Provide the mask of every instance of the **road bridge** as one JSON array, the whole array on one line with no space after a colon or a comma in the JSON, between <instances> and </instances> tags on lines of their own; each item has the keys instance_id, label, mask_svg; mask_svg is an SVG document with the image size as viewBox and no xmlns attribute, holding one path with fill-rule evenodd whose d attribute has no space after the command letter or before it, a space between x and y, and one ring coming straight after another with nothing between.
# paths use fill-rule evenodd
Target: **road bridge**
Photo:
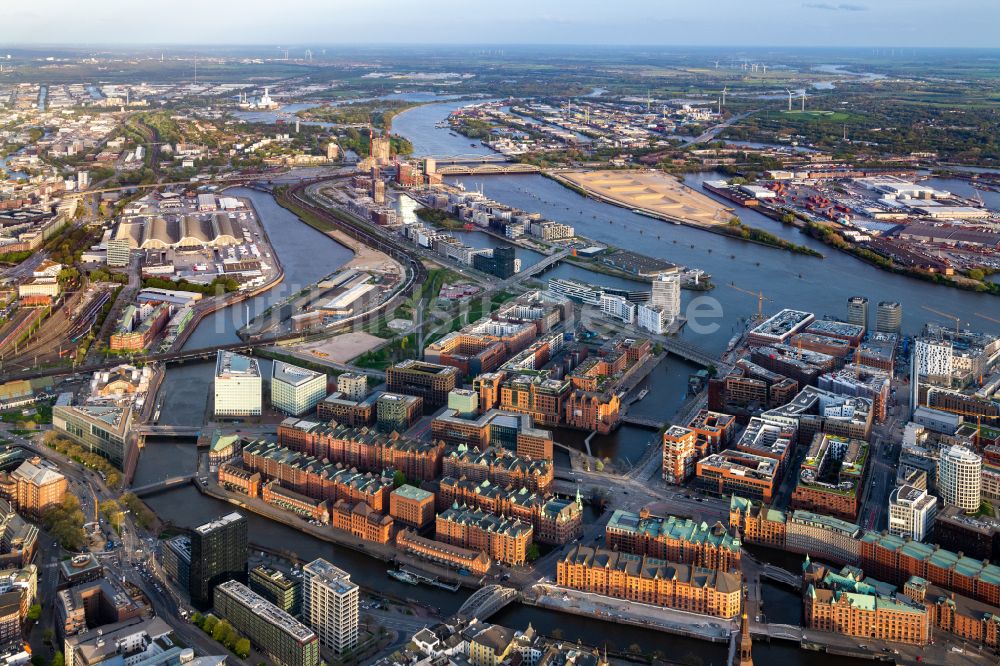
<instances>
[{"instance_id":1,"label":"road bridge","mask_svg":"<svg viewBox=\"0 0 1000 666\"><path fill-rule=\"evenodd\" d=\"M185 475L172 477L159 481L132 488L131 490L137 497L141 497L160 492L189 483L195 478L195 474Z\"/></svg>"},{"instance_id":2,"label":"road bridge","mask_svg":"<svg viewBox=\"0 0 1000 666\"><path fill-rule=\"evenodd\" d=\"M768 564L764 564L759 571L761 577L767 578L774 581L788 585L796 589L801 589L802 582L802 578L784 569Z\"/></svg>"},{"instance_id":3,"label":"road bridge","mask_svg":"<svg viewBox=\"0 0 1000 666\"><path fill-rule=\"evenodd\" d=\"M539 262L525 269L497 285L496 290L498 291L541 273L550 267L560 262L571 254L571 250L563 250L547 256Z\"/></svg>"},{"instance_id":4,"label":"road bridge","mask_svg":"<svg viewBox=\"0 0 1000 666\"><path fill-rule=\"evenodd\" d=\"M484 621L517 599L519 593L513 588L492 584L477 590L466 600L456 614L466 619L476 619Z\"/></svg>"},{"instance_id":5,"label":"road bridge","mask_svg":"<svg viewBox=\"0 0 1000 666\"><path fill-rule=\"evenodd\" d=\"M442 156L429 156L425 159L432 159L437 166L461 164L490 163L509 163L510 159L503 155L494 153L490 154L480 154L471 153L465 154Z\"/></svg>"},{"instance_id":6,"label":"road bridge","mask_svg":"<svg viewBox=\"0 0 1000 666\"><path fill-rule=\"evenodd\" d=\"M201 434L202 427L198 426L186 426L154 425L140 425L132 427L132 433L147 437L182 437L186 438L197 437Z\"/></svg>"}]
</instances>

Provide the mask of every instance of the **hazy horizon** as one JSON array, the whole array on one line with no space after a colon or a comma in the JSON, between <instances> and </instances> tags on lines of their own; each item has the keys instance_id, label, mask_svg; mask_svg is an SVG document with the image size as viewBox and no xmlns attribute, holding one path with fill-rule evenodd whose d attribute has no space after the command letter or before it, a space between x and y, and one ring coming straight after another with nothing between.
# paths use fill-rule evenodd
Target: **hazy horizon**
<instances>
[{"instance_id":1,"label":"hazy horizon","mask_svg":"<svg viewBox=\"0 0 1000 666\"><path fill-rule=\"evenodd\" d=\"M478 6L456 0L437 0L419 5L399 0L287 0L281 3L228 0L149 0L140 5L122 0L95 0L87 4L69 0L40 0L16 4L8 1L0 39L19 46L94 45L122 46L157 45L192 46L196 45L243 46L255 44L344 46L354 44L385 45L560 45L697 47L701 46L878 48L1000 48L1000 4L994 0L856 0L849 2L814 0L772 0L755 7L739 0L717 0L710 5L652 0L627 0L612 6L596 0L509 0L501 8Z\"/></svg>"}]
</instances>

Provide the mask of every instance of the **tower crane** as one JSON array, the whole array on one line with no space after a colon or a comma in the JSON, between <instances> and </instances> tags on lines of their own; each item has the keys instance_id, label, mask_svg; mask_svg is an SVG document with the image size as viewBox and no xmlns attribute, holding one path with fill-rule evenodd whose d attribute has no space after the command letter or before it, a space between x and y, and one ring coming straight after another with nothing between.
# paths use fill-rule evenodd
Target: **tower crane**
<instances>
[{"instance_id":1,"label":"tower crane","mask_svg":"<svg viewBox=\"0 0 1000 666\"><path fill-rule=\"evenodd\" d=\"M756 292L748 290L736 285L733 281L726 286L728 286L733 289L757 298L758 302L756 319L760 320L763 319L763 301L773 302L772 299L765 297L762 290Z\"/></svg>"},{"instance_id":2,"label":"tower crane","mask_svg":"<svg viewBox=\"0 0 1000 666\"><path fill-rule=\"evenodd\" d=\"M954 321L955 323L955 332L957 336L960 332L960 318L954 315L944 312L935 309L925 305L922 308L938 315Z\"/></svg>"},{"instance_id":3,"label":"tower crane","mask_svg":"<svg viewBox=\"0 0 1000 666\"><path fill-rule=\"evenodd\" d=\"M929 397L927 402L924 406L932 409L976 418L976 436L975 445L980 446L982 431L982 418L993 419L997 416L985 415L980 412L976 412L954 408L939 406L933 406L929 404Z\"/></svg>"}]
</instances>

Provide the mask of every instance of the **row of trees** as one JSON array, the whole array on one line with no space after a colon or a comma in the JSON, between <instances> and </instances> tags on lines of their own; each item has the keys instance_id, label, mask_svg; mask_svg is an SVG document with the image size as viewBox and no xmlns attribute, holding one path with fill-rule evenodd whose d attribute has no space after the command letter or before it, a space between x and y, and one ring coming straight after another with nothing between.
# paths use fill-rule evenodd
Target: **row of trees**
<instances>
[{"instance_id":1,"label":"row of trees","mask_svg":"<svg viewBox=\"0 0 1000 666\"><path fill-rule=\"evenodd\" d=\"M79 463L102 474L109 488L118 488L122 482L121 473L102 457L85 449L71 440L59 436L53 431L48 431L43 438L43 444L57 451Z\"/></svg>"},{"instance_id":2,"label":"row of trees","mask_svg":"<svg viewBox=\"0 0 1000 666\"><path fill-rule=\"evenodd\" d=\"M239 634L227 620L218 618L212 614L203 615L196 612L191 615L191 622L207 634L230 650L240 658L245 659L249 656L251 647L249 639Z\"/></svg>"},{"instance_id":3,"label":"row of trees","mask_svg":"<svg viewBox=\"0 0 1000 666\"><path fill-rule=\"evenodd\" d=\"M168 289L200 293L206 295L213 295L233 292L239 290L239 284L235 279L218 277L208 284L193 283L186 280L173 281L168 279L155 277L143 278L142 284L143 288L153 288Z\"/></svg>"}]
</instances>

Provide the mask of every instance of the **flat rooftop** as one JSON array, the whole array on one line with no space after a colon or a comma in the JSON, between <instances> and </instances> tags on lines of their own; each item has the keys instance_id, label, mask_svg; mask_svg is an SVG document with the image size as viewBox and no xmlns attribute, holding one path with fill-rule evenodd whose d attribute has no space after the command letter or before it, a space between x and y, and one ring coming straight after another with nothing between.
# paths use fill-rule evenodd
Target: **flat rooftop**
<instances>
[{"instance_id":1,"label":"flat rooftop","mask_svg":"<svg viewBox=\"0 0 1000 666\"><path fill-rule=\"evenodd\" d=\"M219 350L217 354L216 377L261 377L258 361L254 358L223 350Z\"/></svg>"},{"instance_id":2,"label":"flat rooftop","mask_svg":"<svg viewBox=\"0 0 1000 666\"><path fill-rule=\"evenodd\" d=\"M272 379L287 384L295 386L300 386L309 382L319 377L325 377L325 374L290 364L276 359L273 366L273 370Z\"/></svg>"}]
</instances>

